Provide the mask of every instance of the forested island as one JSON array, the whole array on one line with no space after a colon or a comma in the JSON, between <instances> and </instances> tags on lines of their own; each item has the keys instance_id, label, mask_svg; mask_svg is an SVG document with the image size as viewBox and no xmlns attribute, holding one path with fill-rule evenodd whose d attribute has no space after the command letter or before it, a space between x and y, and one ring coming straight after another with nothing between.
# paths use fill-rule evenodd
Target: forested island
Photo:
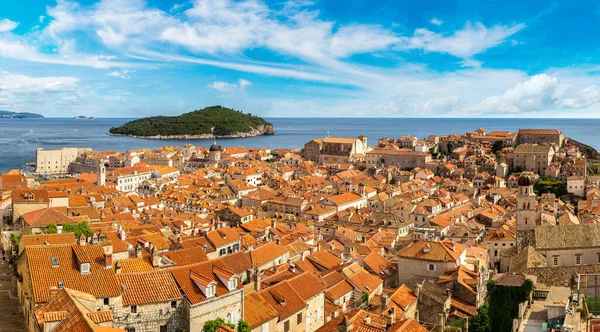
<instances>
[{"instance_id":1,"label":"forested island","mask_svg":"<svg viewBox=\"0 0 600 332\"><path fill-rule=\"evenodd\" d=\"M39 118L45 118L41 114L25 112L14 112L10 111L0 110L0 119L7 118L18 119Z\"/></svg>"},{"instance_id":2,"label":"forested island","mask_svg":"<svg viewBox=\"0 0 600 332\"><path fill-rule=\"evenodd\" d=\"M200 139L213 137L211 130L214 126L214 133L216 137L248 137L274 134L273 125L260 117L245 113L221 106L212 106L177 116L158 116L139 119L128 122L121 126L110 128L109 133L113 135L121 135L142 138L167 139Z\"/></svg>"}]
</instances>

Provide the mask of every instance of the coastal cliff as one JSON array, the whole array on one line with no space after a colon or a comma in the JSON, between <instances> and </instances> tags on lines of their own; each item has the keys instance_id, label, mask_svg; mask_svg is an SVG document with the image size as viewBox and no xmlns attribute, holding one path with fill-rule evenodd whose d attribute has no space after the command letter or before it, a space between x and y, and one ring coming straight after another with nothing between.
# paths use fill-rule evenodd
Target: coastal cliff
<instances>
[{"instance_id":1,"label":"coastal cliff","mask_svg":"<svg viewBox=\"0 0 600 332\"><path fill-rule=\"evenodd\" d=\"M220 106L214 106L172 117L162 116L144 118L128 122L121 126L110 128L109 135L127 136L136 138L159 139L205 139L213 137L212 131L214 127L214 136L222 138L241 138L265 135L271 135L275 133L273 125L265 120L256 116Z\"/></svg>"}]
</instances>

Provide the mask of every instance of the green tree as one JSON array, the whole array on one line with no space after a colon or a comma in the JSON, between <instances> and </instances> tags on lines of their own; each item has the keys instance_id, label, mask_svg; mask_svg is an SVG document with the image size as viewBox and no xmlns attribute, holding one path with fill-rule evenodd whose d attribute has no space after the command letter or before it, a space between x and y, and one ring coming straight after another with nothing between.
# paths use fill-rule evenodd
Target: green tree
<instances>
[{"instance_id":1,"label":"green tree","mask_svg":"<svg viewBox=\"0 0 600 332\"><path fill-rule=\"evenodd\" d=\"M205 323L202 330L204 332L214 332L220 327L224 325L230 327L230 328L234 328L236 327L232 324L224 322L226 321L222 318L216 318L216 319L205 322Z\"/></svg>"},{"instance_id":2,"label":"green tree","mask_svg":"<svg viewBox=\"0 0 600 332\"><path fill-rule=\"evenodd\" d=\"M46 226L45 231L48 234L54 234L58 233L58 230L56 225L57 224L51 223Z\"/></svg>"},{"instance_id":3,"label":"green tree","mask_svg":"<svg viewBox=\"0 0 600 332\"><path fill-rule=\"evenodd\" d=\"M248 322L241 320L238 323L237 328L237 332L251 332L252 330Z\"/></svg>"},{"instance_id":4,"label":"green tree","mask_svg":"<svg viewBox=\"0 0 600 332\"><path fill-rule=\"evenodd\" d=\"M527 278L521 287L498 286L494 280L489 280L487 284L489 303L489 316L490 332L497 332L510 331L512 328L512 322L518 315L518 308L519 304L529 299L530 294L533 289L533 282Z\"/></svg>"},{"instance_id":5,"label":"green tree","mask_svg":"<svg viewBox=\"0 0 600 332\"><path fill-rule=\"evenodd\" d=\"M10 240L12 244L15 251L18 252L19 250L19 246L22 235L23 234L19 234L17 235L14 233L10 233Z\"/></svg>"},{"instance_id":6,"label":"green tree","mask_svg":"<svg viewBox=\"0 0 600 332\"><path fill-rule=\"evenodd\" d=\"M74 224L64 224L63 227L63 232L73 232L75 236L77 238L81 236L81 234L85 234L86 238L92 235L93 231L90 227L88 222L86 221L82 221L82 222Z\"/></svg>"},{"instance_id":7,"label":"green tree","mask_svg":"<svg viewBox=\"0 0 600 332\"><path fill-rule=\"evenodd\" d=\"M492 153L496 154L499 151L504 147L502 141L495 141L492 147Z\"/></svg>"},{"instance_id":8,"label":"green tree","mask_svg":"<svg viewBox=\"0 0 600 332\"><path fill-rule=\"evenodd\" d=\"M369 294L367 292L363 292L360 298L362 304L363 303L367 303L369 299Z\"/></svg>"},{"instance_id":9,"label":"green tree","mask_svg":"<svg viewBox=\"0 0 600 332\"><path fill-rule=\"evenodd\" d=\"M478 309L477 315L473 317L469 320L469 327L468 332L487 332L491 331L489 317L489 308L487 303Z\"/></svg>"}]
</instances>

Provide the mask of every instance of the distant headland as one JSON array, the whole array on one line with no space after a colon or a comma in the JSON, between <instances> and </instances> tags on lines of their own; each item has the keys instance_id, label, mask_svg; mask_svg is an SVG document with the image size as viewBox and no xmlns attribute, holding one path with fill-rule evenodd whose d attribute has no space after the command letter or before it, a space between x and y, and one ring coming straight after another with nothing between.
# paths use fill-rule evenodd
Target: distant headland
<instances>
[{"instance_id":1,"label":"distant headland","mask_svg":"<svg viewBox=\"0 0 600 332\"><path fill-rule=\"evenodd\" d=\"M77 116L72 119L79 120L91 120L95 119L94 117L78 116Z\"/></svg>"},{"instance_id":2,"label":"distant headland","mask_svg":"<svg viewBox=\"0 0 600 332\"><path fill-rule=\"evenodd\" d=\"M44 118L44 116L40 114L35 113L23 112L14 112L10 111L0 110L0 119L19 119L40 118Z\"/></svg>"},{"instance_id":3,"label":"distant headland","mask_svg":"<svg viewBox=\"0 0 600 332\"><path fill-rule=\"evenodd\" d=\"M222 138L241 138L275 134L273 125L260 117L245 113L221 106L212 106L177 116L159 116L143 118L128 122L119 127L114 127L109 130L109 134L127 136L138 138L163 139L204 139L213 137L212 131L214 127L214 136Z\"/></svg>"}]
</instances>

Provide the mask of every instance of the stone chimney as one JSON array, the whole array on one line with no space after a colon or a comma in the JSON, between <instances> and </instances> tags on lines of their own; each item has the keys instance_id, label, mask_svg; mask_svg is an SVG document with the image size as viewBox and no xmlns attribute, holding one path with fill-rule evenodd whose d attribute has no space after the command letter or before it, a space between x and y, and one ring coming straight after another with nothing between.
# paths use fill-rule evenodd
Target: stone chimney
<instances>
[{"instance_id":1,"label":"stone chimney","mask_svg":"<svg viewBox=\"0 0 600 332\"><path fill-rule=\"evenodd\" d=\"M364 323L369 324L371 323L371 319L369 315L368 314L364 317L363 321Z\"/></svg>"},{"instance_id":2,"label":"stone chimney","mask_svg":"<svg viewBox=\"0 0 600 332\"><path fill-rule=\"evenodd\" d=\"M383 293L380 298L381 308L383 310L387 309L387 308L389 305L389 298L388 294Z\"/></svg>"},{"instance_id":3,"label":"stone chimney","mask_svg":"<svg viewBox=\"0 0 600 332\"><path fill-rule=\"evenodd\" d=\"M156 268L157 267L160 265L160 258L162 258L158 255L158 251L154 245L152 245L151 253L152 257L152 266Z\"/></svg>"},{"instance_id":4,"label":"stone chimney","mask_svg":"<svg viewBox=\"0 0 600 332\"><path fill-rule=\"evenodd\" d=\"M397 308L393 307L388 311L388 313L386 317L386 327L388 328L392 326L396 323L396 309Z\"/></svg>"},{"instance_id":5,"label":"stone chimney","mask_svg":"<svg viewBox=\"0 0 600 332\"><path fill-rule=\"evenodd\" d=\"M138 243L138 244L135 249L135 254L137 258L141 258L142 256L142 248L141 244Z\"/></svg>"},{"instance_id":6,"label":"stone chimney","mask_svg":"<svg viewBox=\"0 0 600 332\"><path fill-rule=\"evenodd\" d=\"M111 268L112 266L112 261L113 249L112 244L108 243L110 242L105 242L102 247L103 247L104 261L104 267L107 268Z\"/></svg>"},{"instance_id":7,"label":"stone chimney","mask_svg":"<svg viewBox=\"0 0 600 332\"><path fill-rule=\"evenodd\" d=\"M254 276L254 285L255 291L260 291L261 289L261 281L263 273L264 272L256 270Z\"/></svg>"},{"instance_id":8,"label":"stone chimney","mask_svg":"<svg viewBox=\"0 0 600 332\"><path fill-rule=\"evenodd\" d=\"M80 237L79 238L79 244L80 246L84 246L87 242L87 238L86 238L85 234L82 233Z\"/></svg>"},{"instance_id":9,"label":"stone chimney","mask_svg":"<svg viewBox=\"0 0 600 332\"><path fill-rule=\"evenodd\" d=\"M117 261L115 265L115 273L117 274L121 274L121 262L119 261Z\"/></svg>"},{"instance_id":10,"label":"stone chimney","mask_svg":"<svg viewBox=\"0 0 600 332\"><path fill-rule=\"evenodd\" d=\"M350 321L347 316L344 316L342 320L337 326L337 331L340 332L348 332L352 331L354 326L353 325Z\"/></svg>"}]
</instances>

